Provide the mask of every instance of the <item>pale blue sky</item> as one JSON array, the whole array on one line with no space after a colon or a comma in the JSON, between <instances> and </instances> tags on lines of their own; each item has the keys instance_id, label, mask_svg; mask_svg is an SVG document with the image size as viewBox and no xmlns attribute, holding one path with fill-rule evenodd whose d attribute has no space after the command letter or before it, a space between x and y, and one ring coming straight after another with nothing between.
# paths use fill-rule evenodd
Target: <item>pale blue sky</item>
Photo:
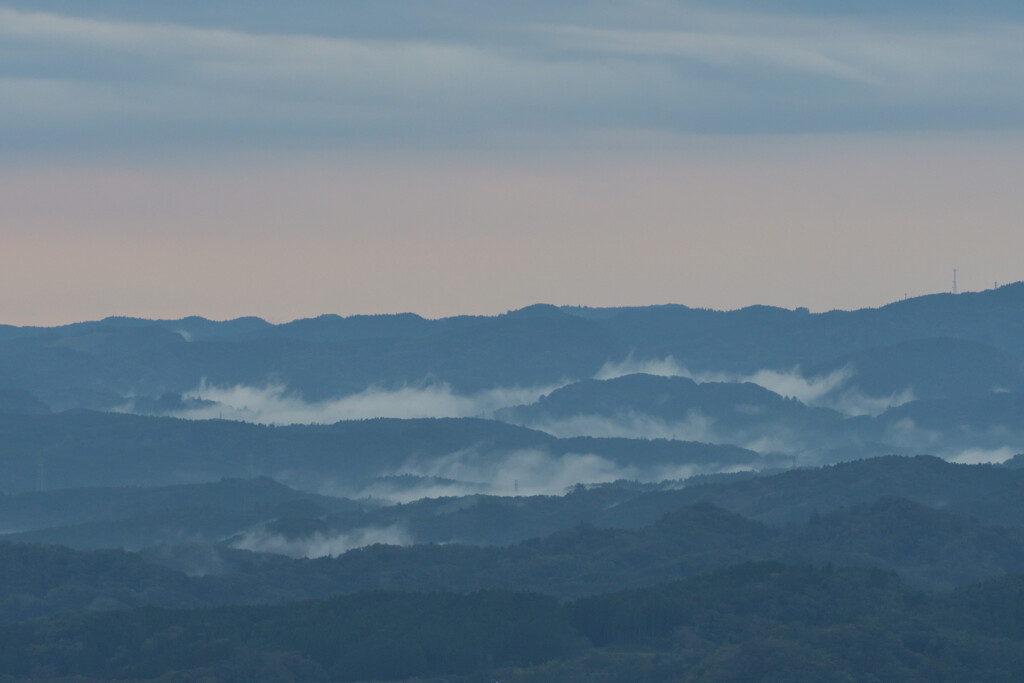
<instances>
[{"instance_id":1,"label":"pale blue sky","mask_svg":"<svg viewBox=\"0 0 1024 683\"><path fill-rule=\"evenodd\" d=\"M0 287L19 296L0 305L0 323L59 322L111 314L297 317L324 312L496 312L536 301L596 305L663 303L732 307L755 303L824 308L876 305L901 296L945 289L956 266L967 289L1018 279L1024 204L1015 185L1024 164L1024 7L1012 2L687 2L193 1L150 3L111 0L0 2L0 238Z\"/></svg>"}]
</instances>

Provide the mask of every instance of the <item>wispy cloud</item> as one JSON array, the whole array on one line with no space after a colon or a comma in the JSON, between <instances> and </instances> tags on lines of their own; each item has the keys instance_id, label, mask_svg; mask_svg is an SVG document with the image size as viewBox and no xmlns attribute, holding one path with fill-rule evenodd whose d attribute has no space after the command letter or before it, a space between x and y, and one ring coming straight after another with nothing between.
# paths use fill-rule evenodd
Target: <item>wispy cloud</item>
<instances>
[{"instance_id":1,"label":"wispy cloud","mask_svg":"<svg viewBox=\"0 0 1024 683\"><path fill-rule=\"evenodd\" d=\"M608 361L599 369L593 378L601 380L613 379L631 374L647 374L666 377L679 376L693 378L693 374L687 369L678 363L671 355L661 359L636 359L631 352L623 361Z\"/></svg>"},{"instance_id":2,"label":"wispy cloud","mask_svg":"<svg viewBox=\"0 0 1024 683\"><path fill-rule=\"evenodd\" d=\"M669 420L629 411L613 415L580 414L569 417L525 421L524 426L546 432L560 438L580 437L648 439L666 439L724 445L735 445L763 455L782 455L798 457L810 463L816 462L829 443L823 434L801 433L783 424L756 425L742 429L723 429L711 418L694 409L680 420ZM659 481L656 475L646 472L640 478L645 481ZM713 466L687 475L719 470ZM662 476L663 479L679 477Z\"/></svg>"},{"instance_id":3,"label":"wispy cloud","mask_svg":"<svg viewBox=\"0 0 1024 683\"><path fill-rule=\"evenodd\" d=\"M363 527L336 534L328 534L317 532L309 536L289 537L279 533L269 532L261 527L251 529L232 542L231 546L238 549L283 555L294 558L304 558L335 557L351 550L377 544L403 546L413 545L414 538L399 524L384 527Z\"/></svg>"},{"instance_id":4,"label":"wispy cloud","mask_svg":"<svg viewBox=\"0 0 1024 683\"><path fill-rule=\"evenodd\" d=\"M701 474L743 471L756 468L757 463L724 465L715 463L696 464L665 461L641 466L616 462L609 458L591 453L574 453L554 454L545 450L520 450L508 453L487 452L470 448L433 459L412 458L393 474L413 477L397 476L374 483L357 491L345 491L346 496L369 497L394 503L407 503L417 499L480 494L501 496L562 495L578 484L600 484L623 480L646 482L680 481ZM324 493L339 493L329 484Z\"/></svg>"},{"instance_id":5,"label":"wispy cloud","mask_svg":"<svg viewBox=\"0 0 1024 683\"><path fill-rule=\"evenodd\" d=\"M574 453L555 455L541 450L522 450L504 454L467 449L440 458L428 460L411 459L396 474L408 474L469 482L478 482L487 486L487 492L497 495L559 495L575 484L605 483L623 479L633 480L641 477L641 470L633 466L617 464L611 460L594 454Z\"/></svg>"},{"instance_id":6,"label":"wispy cloud","mask_svg":"<svg viewBox=\"0 0 1024 683\"><path fill-rule=\"evenodd\" d=\"M692 411L680 420L669 421L646 414L627 411L611 416L582 414L561 418L543 418L527 422L527 426L546 432L560 438L566 438L582 436L651 439L668 439L709 443L720 443L723 437L714 429L714 421L698 411Z\"/></svg>"},{"instance_id":7,"label":"wispy cloud","mask_svg":"<svg viewBox=\"0 0 1024 683\"><path fill-rule=\"evenodd\" d=\"M608 362L595 374L595 379L611 379L629 374L642 373L668 377L676 376L689 378L699 383L711 382L752 383L786 397L792 397L810 406L830 408L851 416L880 414L889 408L914 400L913 391L909 388L888 396L869 396L854 388L847 386L856 374L856 370L851 364L822 375L806 376L798 366L788 370L764 369L748 374L710 371L695 373L679 363L671 356L660 359L637 359L631 354L619 362Z\"/></svg>"},{"instance_id":8,"label":"wispy cloud","mask_svg":"<svg viewBox=\"0 0 1024 683\"><path fill-rule=\"evenodd\" d=\"M548 60L525 51L453 40L349 38L345 36L264 34L163 23L88 19L65 15L0 8L0 37L9 42L9 50L21 48L42 58L36 69L0 77L0 96L8 104L0 118L15 126L46 130L48 124L76 125L99 130L113 120L131 119L154 136L159 133L207 139L210 131L220 131L227 142L247 132L280 139L339 136L358 146L360 139L406 139L452 132L453 121L481 129L487 120L508 122L502 110L548 108L560 94L581 98L599 84L639 78L646 69L638 65L609 66L585 60Z\"/></svg>"},{"instance_id":9,"label":"wispy cloud","mask_svg":"<svg viewBox=\"0 0 1024 683\"><path fill-rule=\"evenodd\" d=\"M533 402L556 386L496 388L466 395L456 393L445 383L413 387L406 386L395 389L370 388L358 393L320 402L307 402L280 383L260 387L240 385L224 387L207 384L204 380L198 388L183 395L187 399L199 399L209 404L175 413L177 417L192 419L209 419L220 418L275 425L300 424L324 424L347 420L387 417L395 418L468 417L485 415L504 407Z\"/></svg>"},{"instance_id":10,"label":"wispy cloud","mask_svg":"<svg viewBox=\"0 0 1024 683\"><path fill-rule=\"evenodd\" d=\"M956 462L970 463L983 462L1002 462L1018 453L1024 452L1024 435L1009 425L991 425L980 428L954 422L947 424L931 424L923 425L911 417L901 417L886 424L883 437L886 443L919 453L928 453Z\"/></svg>"},{"instance_id":11,"label":"wispy cloud","mask_svg":"<svg viewBox=\"0 0 1024 683\"><path fill-rule=\"evenodd\" d=\"M363 499L367 498L392 504L404 504L426 498L460 497L478 494L499 495L520 495L513 483L513 489L504 493L497 491L489 484L477 482L449 482L439 483L427 477L421 480L401 481L386 478L353 491L339 486L334 483L326 483L321 492L328 495L340 495Z\"/></svg>"},{"instance_id":12,"label":"wispy cloud","mask_svg":"<svg viewBox=\"0 0 1024 683\"><path fill-rule=\"evenodd\" d=\"M962 464L967 464L1004 463L1018 454L1021 450L1008 447L991 449L975 448L962 451L948 458L950 462Z\"/></svg>"},{"instance_id":13,"label":"wispy cloud","mask_svg":"<svg viewBox=\"0 0 1024 683\"><path fill-rule=\"evenodd\" d=\"M512 134L569 136L607 131L743 132L769 130L890 129L894 114L914 106L912 125L930 129L938 122L964 127L962 108L975 112L975 126L1005 119L1005 105L1021 106L1017 93L1024 81L1024 29L1010 19L951 26L924 22L912 29L883 15L854 19L725 9L664 12L651 5L625 2L623 7L584 8L570 18L559 11L511 13L504 25L462 17L459 9L438 4L434 23L457 25L459 30L348 35L338 26L316 34L202 26L171 22L99 18L0 7L0 34L10 66L0 80L1 121L41 145L68 126L76 142L130 120L150 147L169 137L222 144L240 139L340 139L349 145L425 142L433 138L491 140Z\"/></svg>"},{"instance_id":14,"label":"wispy cloud","mask_svg":"<svg viewBox=\"0 0 1024 683\"><path fill-rule=\"evenodd\" d=\"M772 35L764 32L764 27L757 33L698 31L668 31L662 30L630 31L573 27L550 27L550 31L569 44L602 52L651 57L698 60L707 64L726 67L742 64L767 66L778 70L804 72L863 83L880 84L880 80L842 54L842 49L835 43L830 44L820 39L820 29L810 35L794 36L790 31Z\"/></svg>"},{"instance_id":15,"label":"wispy cloud","mask_svg":"<svg viewBox=\"0 0 1024 683\"><path fill-rule=\"evenodd\" d=\"M974 75L985 79L1021 73L1011 60L1022 53L1022 25L1009 19L1002 21L936 22L911 28L903 22L890 22L879 16L832 17L722 9L718 10L691 10L676 26L651 26L639 29L584 26L550 26L545 28L566 43L584 49L609 54L699 62L725 71L756 67L774 70L782 74L804 74L842 81L883 91L912 85L916 96L922 96L932 87Z\"/></svg>"},{"instance_id":16,"label":"wispy cloud","mask_svg":"<svg viewBox=\"0 0 1024 683\"><path fill-rule=\"evenodd\" d=\"M714 473L733 473L755 469L750 465L687 464L664 462L641 466L619 464L608 458L590 453L553 454L544 450L522 450L506 453L487 452L469 448L431 459L412 458L390 476L357 491L341 490L330 482L321 482L323 493L367 497L393 504L404 504L425 498L470 496L476 494L503 496L563 495L577 485L603 484L621 480L645 482L679 482L696 475ZM231 546L240 549L286 555L295 558L312 558L338 555L350 550L378 543L405 546L416 542L415 537L400 523L387 526L363 527L336 533L319 531L301 536L287 536L261 526L253 527L231 542Z\"/></svg>"},{"instance_id":17,"label":"wispy cloud","mask_svg":"<svg viewBox=\"0 0 1024 683\"><path fill-rule=\"evenodd\" d=\"M908 388L894 393L888 396L868 396L856 390L837 391L826 395L812 405L830 408L850 416L869 415L877 416L890 408L899 406L915 400L914 390Z\"/></svg>"},{"instance_id":18,"label":"wispy cloud","mask_svg":"<svg viewBox=\"0 0 1024 683\"><path fill-rule=\"evenodd\" d=\"M806 377L797 366L787 371L771 369L762 369L750 374L708 371L694 372L678 363L671 355L661 359L637 360L631 354L621 362L607 362L594 377L598 379L611 379L629 374L642 373L668 377L675 376L690 378L699 383L716 382L742 383L749 382L761 386L785 397L793 397L805 403L813 404L843 385L854 375L854 369L848 365L825 375Z\"/></svg>"}]
</instances>

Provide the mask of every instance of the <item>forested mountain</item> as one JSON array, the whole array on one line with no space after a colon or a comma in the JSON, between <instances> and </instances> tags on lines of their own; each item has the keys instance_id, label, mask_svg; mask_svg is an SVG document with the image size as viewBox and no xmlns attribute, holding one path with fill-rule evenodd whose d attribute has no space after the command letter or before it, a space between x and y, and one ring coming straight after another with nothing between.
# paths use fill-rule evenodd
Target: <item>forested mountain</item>
<instances>
[{"instance_id":1,"label":"forested mountain","mask_svg":"<svg viewBox=\"0 0 1024 683\"><path fill-rule=\"evenodd\" d=\"M743 680L1016 680L1022 676L1019 579L1024 573L1024 320L1024 283L976 294L922 297L871 310L817 314L762 307L725 312L671 306L595 309L537 305L495 317L325 316L276 325L251 317L232 321L111 319L52 328L0 328L0 623L0 675L17 679L242 680Z\"/></svg>"},{"instance_id":2,"label":"forested mountain","mask_svg":"<svg viewBox=\"0 0 1024 683\"><path fill-rule=\"evenodd\" d=\"M135 548L191 540L215 541L248 533L253 548L306 547L295 539L317 533L325 540L357 534L366 529L402 529L394 538L404 543L437 543L510 544L584 523L605 527L632 528L650 524L666 513L701 501L774 525L796 522L839 508L873 503L881 498L900 498L1000 525L1024 526L1024 470L987 465L955 465L930 457L887 457L769 475L698 476L686 481L643 485L624 481L607 485L581 486L553 495L512 496L452 495L452 483L412 481L442 495L396 504L376 497L354 501L299 492L264 479L226 481L215 484L150 488L84 489L0 496L0 527L18 539L61 543L80 548L115 547Z\"/></svg>"},{"instance_id":3,"label":"forested mountain","mask_svg":"<svg viewBox=\"0 0 1024 683\"><path fill-rule=\"evenodd\" d=\"M117 679L318 680L479 680L586 681L598 676L605 680L743 681L772 679L792 681L1007 681L1023 676L1020 576L992 582L946 595L920 594L881 570L822 569L771 563L740 566L706 576L560 604L552 599L528 593L488 591L469 594L377 592L271 607L240 607L175 611L147 608L127 612L75 615L0 627L0 673L34 679L80 676Z\"/></svg>"},{"instance_id":4,"label":"forested mountain","mask_svg":"<svg viewBox=\"0 0 1024 683\"><path fill-rule=\"evenodd\" d=\"M0 545L0 555L9 577L0 593L0 619L10 621L72 609L104 609L152 604L167 606L273 603L374 589L470 591L491 588L513 588L569 598L695 576L746 561L775 560L800 564L871 567L894 571L912 586L939 591L1006 574L1024 573L1024 472L1000 467L952 465L933 458L886 458L714 484L694 482L681 489L619 485L577 489L566 496L442 498L389 507L310 497L257 480L251 492L238 481L212 487L180 487L158 491L148 506L133 489L105 492L113 502L108 510L92 504L93 514L126 516L65 529L62 542L87 548L101 538L104 524L110 537L143 538L124 531L134 523L143 528L154 519L179 530L199 516L205 520L185 542L157 529L152 538L164 542L137 555L120 551L80 551L12 543ZM87 513L98 493L68 492ZM60 528L20 535L42 541L62 533ZM223 504L210 503L210 493L225 497ZM229 521L237 526L213 540ZM181 497L180 507L160 498Z\"/></svg>"},{"instance_id":5,"label":"forested mountain","mask_svg":"<svg viewBox=\"0 0 1024 683\"><path fill-rule=\"evenodd\" d=\"M863 388L888 393L909 388L878 380L882 367L900 367L889 379L905 378L921 397L949 397L956 387L947 373L958 374L970 392L982 391L993 372L1008 370L1005 389L1019 388L1024 332L1019 313L1024 307L1024 282L985 292L917 297L880 308L817 314L758 306L726 312L670 306L611 309L535 306L495 317L461 317L427 320L411 314L349 317L325 316L273 326L252 317L218 323L198 318L150 321L123 317L53 328L0 327L0 388L27 390L54 409L123 407L130 399L193 391L204 381L217 386L281 384L310 402L382 387L444 383L466 394L496 387L545 386L593 377L606 364L627 359L660 360L670 357L690 371L750 374L763 369L789 370L797 366L818 373L849 362L864 368Z\"/></svg>"}]
</instances>

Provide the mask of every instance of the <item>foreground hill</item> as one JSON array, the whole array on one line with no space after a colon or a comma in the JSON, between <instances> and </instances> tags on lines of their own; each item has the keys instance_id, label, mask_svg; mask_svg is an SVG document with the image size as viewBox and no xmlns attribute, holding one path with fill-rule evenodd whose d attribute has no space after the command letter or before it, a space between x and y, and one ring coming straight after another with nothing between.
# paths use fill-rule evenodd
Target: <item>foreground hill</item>
<instances>
[{"instance_id":1,"label":"foreground hill","mask_svg":"<svg viewBox=\"0 0 1024 683\"><path fill-rule=\"evenodd\" d=\"M703 577L585 599L564 605L536 594L492 591L469 594L374 592L274 607L240 607L177 611L148 608L124 612L77 615L0 627L0 674L35 679L77 676L126 680L260 679L265 680L402 680L435 677L439 680L587 681L597 676L612 681L662 680L705 681L1004 681L1024 678L1024 632L1016 616L1023 608L1020 575L942 595L915 592L890 574L874 570L832 570L769 563L740 566Z\"/></svg>"},{"instance_id":2,"label":"foreground hill","mask_svg":"<svg viewBox=\"0 0 1024 683\"><path fill-rule=\"evenodd\" d=\"M69 610L158 605L170 607L274 603L375 589L466 591L491 588L513 588L570 598L697 575L743 562L763 560L892 570L913 586L944 590L986 578L1024 572L1024 524L1019 515L1021 496L1008 493L1021 484L1019 471L992 467L955 466L932 459L885 459L723 484L694 485L674 492L609 487L578 491L564 497L447 499L349 512L359 526L342 528L340 517L297 517L294 510L218 542L163 545L135 554L118 551L81 551L14 543L0 544L0 563L9 577L0 583L0 621L12 621ZM827 487L828 480L847 482L851 496L819 511L803 506L804 491ZM742 498L762 522L705 502L716 497L723 502ZM489 541L513 539L543 529L556 529L504 546L469 545L466 535L477 533ZM400 528L407 546L374 545L371 533ZM1001 518L996 524L964 513L980 499L989 501L983 511ZM934 501L931 505L879 493L897 487L901 478L904 492ZM299 559L239 550L235 547L253 547L278 553L296 553ZM362 532L367 547L342 552ZM443 544L421 543L432 534L450 539ZM987 497L985 492L1001 490L1008 495ZM999 489L998 479L1017 481ZM818 475L796 481L796 474Z\"/></svg>"},{"instance_id":3,"label":"foreground hill","mask_svg":"<svg viewBox=\"0 0 1024 683\"><path fill-rule=\"evenodd\" d=\"M200 546L152 549L140 556L120 551L73 551L55 547L0 543L5 578L0 595L0 621L11 622L71 610L121 609L145 605L172 607L276 603L374 589L465 592L493 588L511 588L555 595L562 598L583 596L699 575L744 562L768 559L826 565L872 567L894 571L914 586L939 590L1024 570L1024 532L987 525L897 500L887 500L868 506L838 511L786 529L774 529L704 504L669 513L653 525L634 530L606 529L585 525L506 548L484 548L454 544L401 547L378 545L319 560L296 560ZM172 568L188 563L193 570L202 562L208 574L188 576Z\"/></svg>"}]
</instances>

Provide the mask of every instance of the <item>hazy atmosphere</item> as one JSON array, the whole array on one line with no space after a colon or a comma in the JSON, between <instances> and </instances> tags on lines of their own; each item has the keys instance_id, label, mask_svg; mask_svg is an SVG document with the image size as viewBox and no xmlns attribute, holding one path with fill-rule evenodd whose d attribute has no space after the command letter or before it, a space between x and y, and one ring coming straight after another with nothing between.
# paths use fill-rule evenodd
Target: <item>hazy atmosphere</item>
<instances>
[{"instance_id":1,"label":"hazy atmosphere","mask_svg":"<svg viewBox=\"0 0 1024 683\"><path fill-rule=\"evenodd\" d=\"M35 0L0 4L0 288L0 320L12 324L56 324L115 315L228 318L255 314L276 322L325 313L494 314L540 301L598 306L673 303L729 309L756 303L821 310L855 308L951 289L954 267L963 292L1020 279L1024 201L1016 186L1024 161L1024 12L1018 3L744 2L307 2L131 2Z\"/></svg>"},{"instance_id":2,"label":"hazy atmosphere","mask_svg":"<svg viewBox=\"0 0 1024 683\"><path fill-rule=\"evenodd\" d=\"M0 681L243 681L339 683L659 683L1024 681L1024 14L1021 0L164 0L0 0Z\"/></svg>"}]
</instances>

